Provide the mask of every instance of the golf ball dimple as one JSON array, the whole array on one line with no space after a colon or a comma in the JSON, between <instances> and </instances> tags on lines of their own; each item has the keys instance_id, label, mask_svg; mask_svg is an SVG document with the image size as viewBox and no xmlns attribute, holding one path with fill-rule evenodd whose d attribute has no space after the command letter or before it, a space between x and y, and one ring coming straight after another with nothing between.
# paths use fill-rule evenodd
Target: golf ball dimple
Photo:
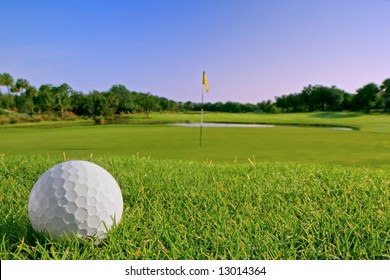
<instances>
[{"instance_id":1,"label":"golf ball dimple","mask_svg":"<svg viewBox=\"0 0 390 280\"><path fill-rule=\"evenodd\" d=\"M67 161L54 166L41 175L34 185L30 195L28 204L29 218L34 229L40 231L51 234L54 239L58 239L61 235L69 235L74 234L79 237L83 238L93 236L99 239L104 239L107 232L114 224L120 222L123 210L123 200L121 191L116 181L111 174L101 167L93 163L84 161Z\"/></svg>"}]
</instances>

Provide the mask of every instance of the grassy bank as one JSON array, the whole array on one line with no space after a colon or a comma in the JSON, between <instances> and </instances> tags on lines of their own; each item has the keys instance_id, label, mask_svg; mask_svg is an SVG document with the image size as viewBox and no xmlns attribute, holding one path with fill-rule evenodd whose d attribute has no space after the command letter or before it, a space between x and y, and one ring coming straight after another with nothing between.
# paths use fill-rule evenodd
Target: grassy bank
<instances>
[{"instance_id":1,"label":"grassy bank","mask_svg":"<svg viewBox=\"0 0 390 280\"><path fill-rule=\"evenodd\" d=\"M34 232L29 223L27 213L27 204L29 193L36 179L49 167L59 161L41 156L3 156L0 161L0 237L0 259L7 259L390 259L390 178L388 172L358 168L327 166L314 164L274 163L267 162L242 165L217 165L206 163L171 161L158 161L127 157L105 157L92 160L110 171L120 184L124 198L125 208L121 224L110 233L107 240L98 246L80 242L76 239L53 241Z\"/></svg>"}]
</instances>

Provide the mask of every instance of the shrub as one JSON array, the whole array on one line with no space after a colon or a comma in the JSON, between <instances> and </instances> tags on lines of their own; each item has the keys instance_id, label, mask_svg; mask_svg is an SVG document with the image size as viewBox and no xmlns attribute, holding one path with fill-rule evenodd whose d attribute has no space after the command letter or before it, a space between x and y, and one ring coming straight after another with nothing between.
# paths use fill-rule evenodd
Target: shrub
<instances>
[{"instance_id":1,"label":"shrub","mask_svg":"<svg viewBox=\"0 0 390 280\"><path fill-rule=\"evenodd\" d=\"M0 113L0 124L6 124L10 123L10 118L8 116L4 115L1 115Z\"/></svg>"}]
</instances>

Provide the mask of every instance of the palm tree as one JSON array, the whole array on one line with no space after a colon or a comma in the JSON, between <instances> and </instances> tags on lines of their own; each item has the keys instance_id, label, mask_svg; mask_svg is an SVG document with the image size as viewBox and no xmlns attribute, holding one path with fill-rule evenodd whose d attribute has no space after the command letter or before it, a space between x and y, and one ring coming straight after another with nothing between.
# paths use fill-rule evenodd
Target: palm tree
<instances>
[{"instance_id":1,"label":"palm tree","mask_svg":"<svg viewBox=\"0 0 390 280\"><path fill-rule=\"evenodd\" d=\"M22 90L25 90L30 86L28 81L26 79L22 79L20 78L16 81L15 86L18 90L19 88L20 93L21 93L25 92Z\"/></svg>"},{"instance_id":2,"label":"palm tree","mask_svg":"<svg viewBox=\"0 0 390 280\"><path fill-rule=\"evenodd\" d=\"M33 86L29 86L25 89L27 90L24 92L27 98L27 104L26 104L28 108L28 113L32 116L34 112L34 106L35 108L34 100L32 100L38 96L38 92L36 88Z\"/></svg>"},{"instance_id":3,"label":"palm tree","mask_svg":"<svg viewBox=\"0 0 390 280\"><path fill-rule=\"evenodd\" d=\"M11 87L13 87L13 85L14 81L12 76L8 73L4 73L0 74L0 86L6 86L8 90L9 102L9 108L13 107L12 106L12 104Z\"/></svg>"},{"instance_id":4,"label":"palm tree","mask_svg":"<svg viewBox=\"0 0 390 280\"><path fill-rule=\"evenodd\" d=\"M8 90L8 94L10 94L10 90L14 83L14 80L12 76L8 73L4 73L0 76L2 76L1 81L1 85L2 85L6 86Z\"/></svg>"},{"instance_id":5,"label":"palm tree","mask_svg":"<svg viewBox=\"0 0 390 280\"><path fill-rule=\"evenodd\" d=\"M105 108L103 108L104 113L102 114L103 116L105 115L110 118L113 119L113 117L118 108L119 104L119 99L113 94L109 92L110 93L105 94L104 98L105 100Z\"/></svg>"},{"instance_id":6,"label":"palm tree","mask_svg":"<svg viewBox=\"0 0 390 280\"><path fill-rule=\"evenodd\" d=\"M45 84L40 86L38 94L39 98L39 106L41 111L45 111L50 114L51 114L52 109L55 107L56 101L53 92L53 86L50 84Z\"/></svg>"},{"instance_id":7,"label":"palm tree","mask_svg":"<svg viewBox=\"0 0 390 280\"><path fill-rule=\"evenodd\" d=\"M64 118L65 116L65 112L69 110L71 106L70 97L73 91L71 87L68 84L64 83L59 86L54 88L55 98L56 96L56 102L58 105L60 109L61 114L61 118Z\"/></svg>"}]
</instances>

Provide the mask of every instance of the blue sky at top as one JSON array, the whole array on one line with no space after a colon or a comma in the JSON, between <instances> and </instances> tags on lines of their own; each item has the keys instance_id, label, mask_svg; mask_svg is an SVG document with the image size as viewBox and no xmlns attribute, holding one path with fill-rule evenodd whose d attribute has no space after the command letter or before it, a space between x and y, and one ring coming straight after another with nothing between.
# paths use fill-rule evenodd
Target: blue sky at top
<instances>
[{"instance_id":1,"label":"blue sky at top","mask_svg":"<svg viewBox=\"0 0 390 280\"><path fill-rule=\"evenodd\" d=\"M390 76L390 1L382 0L171 0L131 0L125 1L79 0L23 1L16 0L3 2L0 9L0 72L8 72L15 78L25 78L37 87L46 82L56 85L65 82L75 89L87 93L94 89L104 91L114 84L122 84L131 90L147 92L179 101L200 101L202 71L206 70L210 90L204 100L212 102L229 100L254 103L280 95L298 92L308 84L334 85L351 92L370 82L380 83Z\"/></svg>"}]
</instances>

